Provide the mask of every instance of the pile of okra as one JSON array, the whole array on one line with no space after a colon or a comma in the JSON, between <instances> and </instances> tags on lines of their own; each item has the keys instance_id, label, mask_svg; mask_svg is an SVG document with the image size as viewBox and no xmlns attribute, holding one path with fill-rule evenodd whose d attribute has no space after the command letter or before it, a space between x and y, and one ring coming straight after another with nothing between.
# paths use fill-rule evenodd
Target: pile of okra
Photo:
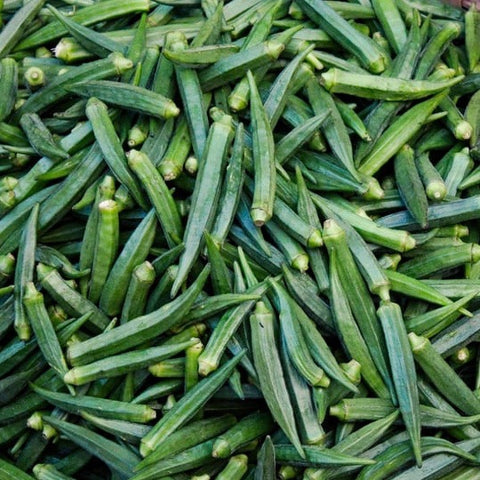
<instances>
[{"instance_id":1,"label":"pile of okra","mask_svg":"<svg viewBox=\"0 0 480 480\"><path fill-rule=\"evenodd\" d=\"M472 480L480 478L480 59L480 11L457 9L438 0L177 0L2 0L0 40L0 480L217 480L333 479Z\"/></svg>"}]
</instances>

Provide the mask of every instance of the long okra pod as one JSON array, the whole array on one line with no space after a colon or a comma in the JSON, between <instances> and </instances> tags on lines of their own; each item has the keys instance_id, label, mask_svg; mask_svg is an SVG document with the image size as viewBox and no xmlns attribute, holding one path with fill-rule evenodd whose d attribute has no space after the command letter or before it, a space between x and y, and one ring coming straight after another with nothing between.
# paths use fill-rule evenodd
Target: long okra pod
<instances>
[{"instance_id":1,"label":"long okra pod","mask_svg":"<svg viewBox=\"0 0 480 480\"><path fill-rule=\"evenodd\" d=\"M35 204L32 209L28 220L23 230L15 270L15 284L14 295L15 317L14 324L17 334L20 339L25 341L30 339L31 333L30 323L23 304L23 299L27 284L33 281L35 258L35 252L37 237L37 225L39 209L39 205Z\"/></svg>"},{"instance_id":2,"label":"long okra pod","mask_svg":"<svg viewBox=\"0 0 480 480\"><path fill-rule=\"evenodd\" d=\"M247 74L250 90L250 112L252 119L252 126L253 156L255 177L254 182L254 190L251 211L251 215L255 225L261 226L270 219L273 213L273 205L275 193L275 177L276 173L275 166L274 142L272 132L265 108L262 103L254 78L250 70Z\"/></svg>"},{"instance_id":3,"label":"long okra pod","mask_svg":"<svg viewBox=\"0 0 480 480\"><path fill-rule=\"evenodd\" d=\"M211 228L218 205L219 193L225 167L225 158L233 136L232 119L229 115L225 115L218 121L214 122L210 128L209 134L197 177L190 210L183 240L185 248L179 259L179 270L171 291L172 297L176 294L187 277L203 245L203 232Z\"/></svg>"},{"instance_id":4,"label":"long okra pod","mask_svg":"<svg viewBox=\"0 0 480 480\"><path fill-rule=\"evenodd\" d=\"M253 358L261 388L272 415L301 456L303 451L296 427L293 411L288 392L278 351L276 346L274 318L273 313L263 302L258 302L253 315L250 318L251 335ZM270 348L265 348L266 344Z\"/></svg>"}]
</instances>

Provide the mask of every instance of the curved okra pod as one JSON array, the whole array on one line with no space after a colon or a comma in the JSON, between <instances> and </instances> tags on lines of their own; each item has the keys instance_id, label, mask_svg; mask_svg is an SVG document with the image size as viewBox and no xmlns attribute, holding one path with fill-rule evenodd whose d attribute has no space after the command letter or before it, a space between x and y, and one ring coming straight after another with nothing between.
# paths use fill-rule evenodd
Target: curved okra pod
<instances>
[{"instance_id":1,"label":"curved okra pod","mask_svg":"<svg viewBox=\"0 0 480 480\"><path fill-rule=\"evenodd\" d=\"M312 358L303 333L300 326L296 321L296 313L294 309L293 303L288 294L276 281L272 280L270 282L274 290L279 314L281 331L282 337L285 341L289 356L296 368L307 381L313 386L318 386L327 387L330 381L321 368L316 364Z\"/></svg>"},{"instance_id":2,"label":"curved okra pod","mask_svg":"<svg viewBox=\"0 0 480 480\"><path fill-rule=\"evenodd\" d=\"M392 77L379 77L376 75L365 75L344 71L336 68L332 68L325 73L321 74L322 83L329 92L336 93L347 93L363 98L393 101L401 101L418 99L433 95L447 89L460 82L464 77L458 76L448 80L441 81L419 80L408 80Z\"/></svg>"},{"instance_id":3,"label":"curved okra pod","mask_svg":"<svg viewBox=\"0 0 480 480\"><path fill-rule=\"evenodd\" d=\"M208 375L218 367L221 358L227 347L227 343L243 321L255 306L256 300L249 300L229 310L223 314L211 335L205 347L198 360L199 368L200 375ZM268 287L266 283L258 283L245 292L261 295L265 294Z\"/></svg>"},{"instance_id":4,"label":"curved okra pod","mask_svg":"<svg viewBox=\"0 0 480 480\"><path fill-rule=\"evenodd\" d=\"M103 58L114 52L126 53L126 48L121 44L101 33L93 29L87 27L70 18L63 14L51 5L46 6L56 19L85 49L99 57Z\"/></svg>"}]
</instances>

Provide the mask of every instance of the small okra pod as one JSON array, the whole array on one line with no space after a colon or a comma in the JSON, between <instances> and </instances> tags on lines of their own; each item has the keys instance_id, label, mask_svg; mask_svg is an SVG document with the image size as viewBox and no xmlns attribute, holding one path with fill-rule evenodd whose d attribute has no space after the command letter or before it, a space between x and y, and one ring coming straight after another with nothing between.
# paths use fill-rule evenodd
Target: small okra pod
<instances>
[{"instance_id":1,"label":"small okra pod","mask_svg":"<svg viewBox=\"0 0 480 480\"><path fill-rule=\"evenodd\" d=\"M153 347L142 350L137 350L109 357L83 366L75 367L64 374L64 379L66 383L74 385L81 385L100 378L107 378L120 375L143 368L155 363L171 357L198 343L198 339L191 339L191 340L173 345Z\"/></svg>"},{"instance_id":2,"label":"small okra pod","mask_svg":"<svg viewBox=\"0 0 480 480\"><path fill-rule=\"evenodd\" d=\"M198 359L203 351L204 347L203 343L197 339L197 342L190 346L186 348L185 353L185 392L189 391L192 388L199 382L199 364ZM202 415L201 410L198 411L199 419Z\"/></svg>"},{"instance_id":3,"label":"small okra pod","mask_svg":"<svg viewBox=\"0 0 480 480\"><path fill-rule=\"evenodd\" d=\"M6 283L10 277L14 274L15 270L15 263L16 261L14 256L10 253L4 255L0 255L0 285Z\"/></svg>"},{"instance_id":4,"label":"small okra pod","mask_svg":"<svg viewBox=\"0 0 480 480\"><path fill-rule=\"evenodd\" d=\"M175 358L173 359L169 359L159 362L148 367L148 370L150 374L158 378L165 378L184 379L185 375L185 358Z\"/></svg>"},{"instance_id":5,"label":"small okra pod","mask_svg":"<svg viewBox=\"0 0 480 480\"><path fill-rule=\"evenodd\" d=\"M319 115L329 110L330 114L326 121L322 125L322 130L329 145L335 155L337 156L341 163L354 179L359 181L358 173L354 165L352 146L348 132L344 122L332 97L320 84L317 78L312 75L306 86L306 93L315 114Z\"/></svg>"},{"instance_id":6,"label":"small okra pod","mask_svg":"<svg viewBox=\"0 0 480 480\"><path fill-rule=\"evenodd\" d=\"M243 478L248 469L248 459L247 455L243 454L238 454L230 458L226 466L216 477L216 479L221 480L239 480Z\"/></svg>"},{"instance_id":7,"label":"small okra pod","mask_svg":"<svg viewBox=\"0 0 480 480\"><path fill-rule=\"evenodd\" d=\"M275 325L273 312L268 308L264 302L257 302L254 313L250 316L251 338L253 359L260 386L272 416L300 454L303 452L300 440L298 436L292 405L288 393L275 337Z\"/></svg>"},{"instance_id":8,"label":"small okra pod","mask_svg":"<svg viewBox=\"0 0 480 480\"><path fill-rule=\"evenodd\" d=\"M473 161L470 157L468 148L467 147L455 154L444 176L445 184L447 188L447 195L453 197L458 196L458 190L460 187L464 188L463 180L468 178L469 174L472 170L474 165Z\"/></svg>"},{"instance_id":9,"label":"small okra pod","mask_svg":"<svg viewBox=\"0 0 480 480\"><path fill-rule=\"evenodd\" d=\"M18 65L15 59L8 57L0 59L0 76L2 83L2 97L0 100L0 122L2 122L9 116L13 109L15 104L15 100L17 96L18 82Z\"/></svg>"},{"instance_id":10,"label":"small okra pod","mask_svg":"<svg viewBox=\"0 0 480 480\"><path fill-rule=\"evenodd\" d=\"M98 206L99 213L98 222L98 226L96 234L96 239L89 286L88 297L93 303L97 303L101 296L102 290L112 266L116 258L118 247L119 225L118 206L114 200L103 200Z\"/></svg>"},{"instance_id":11,"label":"small okra pod","mask_svg":"<svg viewBox=\"0 0 480 480\"><path fill-rule=\"evenodd\" d=\"M184 317L189 311L202 289L209 274L209 266L206 266L187 290L174 300L149 314L138 317L103 334L70 346L68 352L69 362L74 366L82 365L125 351L143 343L149 335L160 335L182 321Z\"/></svg>"},{"instance_id":12,"label":"small okra pod","mask_svg":"<svg viewBox=\"0 0 480 480\"><path fill-rule=\"evenodd\" d=\"M131 319L136 318L144 314L150 288L155 280L155 271L150 262L146 261L136 267L133 271L131 277L125 296L120 320L122 324Z\"/></svg>"},{"instance_id":13,"label":"small okra pod","mask_svg":"<svg viewBox=\"0 0 480 480\"><path fill-rule=\"evenodd\" d=\"M102 201L110 199L110 200L114 197L115 189L115 184L113 176L106 175L95 189L95 197L91 212L89 216L85 227L82 244L80 249L79 266L80 270L91 269L93 261L95 249L95 244L98 227L98 219L99 213L98 206ZM86 298L88 287L88 279L83 277L80 281L80 291Z\"/></svg>"},{"instance_id":14,"label":"small okra pod","mask_svg":"<svg viewBox=\"0 0 480 480\"><path fill-rule=\"evenodd\" d=\"M283 230L271 219L265 226L270 235L287 259L291 267L296 269L303 273L307 271L309 267L309 259L308 255L301 244L299 243L287 233Z\"/></svg>"},{"instance_id":15,"label":"small okra pod","mask_svg":"<svg viewBox=\"0 0 480 480\"><path fill-rule=\"evenodd\" d=\"M394 159L394 166L395 178L400 195L404 202L408 210L420 226L425 229L427 225L427 220L428 202L425 190L414 160L414 150L408 145L404 145L397 154Z\"/></svg>"},{"instance_id":16,"label":"small okra pod","mask_svg":"<svg viewBox=\"0 0 480 480\"><path fill-rule=\"evenodd\" d=\"M280 198L276 198L274 202L274 215L278 224L294 238L305 246L311 248L323 246L320 229L298 215L284 202Z\"/></svg>"},{"instance_id":17,"label":"small okra pod","mask_svg":"<svg viewBox=\"0 0 480 480\"><path fill-rule=\"evenodd\" d=\"M191 206L183 239L185 249L182 253L179 260L179 270L171 291L172 298L178 292L188 275L203 246L203 232L210 229L213 223L215 213L218 208L218 203L225 167L225 161L228 149L233 138L232 117L225 114L220 120L214 122L210 128L206 146L200 163L200 167L195 184Z\"/></svg>"},{"instance_id":18,"label":"small okra pod","mask_svg":"<svg viewBox=\"0 0 480 480\"><path fill-rule=\"evenodd\" d=\"M265 223L272 217L275 192L275 177L276 173L274 144L273 135L265 108L262 102L252 73L249 71L247 74L250 90L250 112L252 120L252 135L254 171L254 189L251 210L252 218L256 226L261 226Z\"/></svg>"},{"instance_id":19,"label":"small okra pod","mask_svg":"<svg viewBox=\"0 0 480 480\"><path fill-rule=\"evenodd\" d=\"M273 420L270 414L265 412L257 412L243 418L230 428L215 439L212 450L212 456L216 458L227 458L243 446L255 439L271 432L274 425Z\"/></svg>"},{"instance_id":20,"label":"small okra pod","mask_svg":"<svg viewBox=\"0 0 480 480\"><path fill-rule=\"evenodd\" d=\"M415 165L419 175L424 185L426 194L429 199L435 201L440 201L444 199L447 193L447 188L443 179L435 167L430 161L428 153L426 152L415 157Z\"/></svg>"},{"instance_id":21,"label":"small okra pod","mask_svg":"<svg viewBox=\"0 0 480 480\"><path fill-rule=\"evenodd\" d=\"M182 226L180 216L172 195L165 182L158 171L153 164L149 157L142 152L137 150L130 150L128 153L128 163L130 167L139 178L154 208L165 237L170 248L172 248L179 243L182 235Z\"/></svg>"},{"instance_id":22,"label":"small okra pod","mask_svg":"<svg viewBox=\"0 0 480 480\"><path fill-rule=\"evenodd\" d=\"M147 203L139 185L137 181L127 166L125 155L118 136L115 131L113 123L108 113L106 104L95 98L90 98L87 103L86 114L91 122L95 136L105 159L105 160L115 176L120 182L126 186L137 202L143 208L147 209Z\"/></svg>"},{"instance_id":23,"label":"small okra pod","mask_svg":"<svg viewBox=\"0 0 480 480\"><path fill-rule=\"evenodd\" d=\"M158 282L155 287L151 292L147 300L146 307L146 313L150 313L155 310L162 306L170 300L169 293L175 279L177 275L178 269L178 265L174 264L167 267L164 273L158 280Z\"/></svg>"},{"instance_id":24,"label":"small okra pod","mask_svg":"<svg viewBox=\"0 0 480 480\"><path fill-rule=\"evenodd\" d=\"M421 431L418 389L417 390L415 365L407 335L407 332L401 310L398 304L387 301L382 301L377 311L384 334L390 363L390 367L400 411L407 430L409 434L416 462L420 468L422 461L422 455L420 441Z\"/></svg>"},{"instance_id":25,"label":"small okra pod","mask_svg":"<svg viewBox=\"0 0 480 480\"><path fill-rule=\"evenodd\" d=\"M475 415L480 413L480 401L460 377L435 349L427 338L419 336L412 332L408 336L415 359L418 363L431 382L451 403L451 404L469 415Z\"/></svg>"},{"instance_id":26,"label":"small okra pod","mask_svg":"<svg viewBox=\"0 0 480 480\"><path fill-rule=\"evenodd\" d=\"M444 27L440 29L432 36L423 50L416 67L414 79L422 79L426 78L435 66L442 55L453 40L458 37L461 32L459 25L453 22L448 22Z\"/></svg>"},{"instance_id":27,"label":"small okra pod","mask_svg":"<svg viewBox=\"0 0 480 480\"><path fill-rule=\"evenodd\" d=\"M275 148L275 160L281 165L288 161L295 153L295 152L311 139L312 135L317 131L320 126L328 117L330 113L326 111L303 122L278 141Z\"/></svg>"},{"instance_id":28,"label":"small okra pod","mask_svg":"<svg viewBox=\"0 0 480 480\"><path fill-rule=\"evenodd\" d=\"M287 101L289 91L295 74L306 57L313 50L314 46L313 45L298 54L281 72L276 78L271 87L264 103L264 108L272 130L274 129L280 118Z\"/></svg>"},{"instance_id":29,"label":"small okra pod","mask_svg":"<svg viewBox=\"0 0 480 480\"><path fill-rule=\"evenodd\" d=\"M27 313L23 304L23 300L28 283L33 281L34 275L35 255L35 251L37 239L37 228L39 209L38 203L33 206L28 219L23 229L21 237L20 245L17 256L17 260L15 270L14 309L15 307L14 327L20 339L26 341L30 339L31 333L31 328Z\"/></svg>"},{"instance_id":30,"label":"small okra pod","mask_svg":"<svg viewBox=\"0 0 480 480\"><path fill-rule=\"evenodd\" d=\"M225 382L231 374L243 355L245 353L240 353L220 367L217 371L201 381L189 390L162 418L141 441L140 448L140 453L144 457L160 446L176 429L184 424L195 415L195 414L208 400Z\"/></svg>"},{"instance_id":31,"label":"small okra pod","mask_svg":"<svg viewBox=\"0 0 480 480\"><path fill-rule=\"evenodd\" d=\"M478 149L478 144L480 137L480 95L477 91L470 99L465 109L464 115L465 119L472 127L472 134L470 140L470 146L474 151Z\"/></svg>"},{"instance_id":32,"label":"small okra pod","mask_svg":"<svg viewBox=\"0 0 480 480\"><path fill-rule=\"evenodd\" d=\"M188 129L188 124L185 116L182 115L178 117L175 130L172 136L164 155L159 160L154 162L160 172L165 180L168 181L176 179L181 173L184 167L191 149L191 138ZM156 151L154 159L158 158Z\"/></svg>"},{"instance_id":33,"label":"small okra pod","mask_svg":"<svg viewBox=\"0 0 480 480\"><path fill-rule=\"evenodd\" d=\"M429 338L439 333L455 321L462 314L461 310L473 297L477 296L478 292L473 292L455 302L450 304L414 317L409 319L405 323L408 331L412 331L419 335Z\"/></svg>"},{"instance_id":34,"label":"small okra pod","mask_svg":"<svg viewBox=\"0 0 480 480\"><path fill-rule=\"evenodd\" d=\"M209 233L206 230L204 234L205 239L207 255L212 268L211 277L212 287L214 294L218 295L232 292L232 275L221 253L221 249Z\"/></svg>"}]
</instances>

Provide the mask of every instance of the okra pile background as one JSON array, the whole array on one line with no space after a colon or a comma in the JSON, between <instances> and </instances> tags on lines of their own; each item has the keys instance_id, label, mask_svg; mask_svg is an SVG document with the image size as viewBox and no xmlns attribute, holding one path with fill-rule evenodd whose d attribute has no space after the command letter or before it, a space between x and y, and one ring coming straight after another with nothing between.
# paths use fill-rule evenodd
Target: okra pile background
<instances>
[{"instance_id":1,"label":"okra pile background","mask_svg":"<svg viewBox=\"0 0 480 480\"><path fill-rule=\"evenodd\" d=\"M298 0L51 0L5 0L1 3L0 54L0 480L174 480L480 479L480 227L480 11L455 8L437 0L366 0L348 1Z\"/></svg>"}]
</instances>

